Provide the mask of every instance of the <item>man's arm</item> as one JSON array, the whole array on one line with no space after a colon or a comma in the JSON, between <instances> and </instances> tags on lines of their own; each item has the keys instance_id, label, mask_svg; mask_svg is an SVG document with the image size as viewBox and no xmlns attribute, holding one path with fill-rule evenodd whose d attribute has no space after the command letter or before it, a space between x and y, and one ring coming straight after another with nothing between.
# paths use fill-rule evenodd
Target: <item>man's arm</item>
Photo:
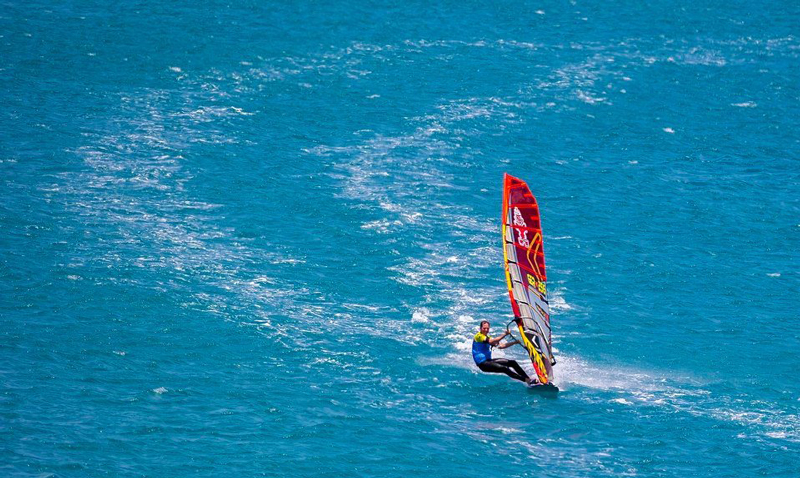
<instances>
[{"instance_id":1,"label":"man's arm","mask_svg":"<svg viewBox=\"0 0 800 478\"><path fill-rule=\"evenodd\" d=\"M521 343L517 340L515 340L511 342L506 342L499 345L498 348L501 349L502 349Z\"/></svg>"},{"instance_id":2,"label":"man's arm","mask_svg":"<svg viewBox=\"0 0 800 478\"><path fill-rule=\"evenodd\" d=\"M507 330L504 334L498 337L488 339L488 344L493 347L498 346L498 345L503 338L504 338L511 333ZM505 347L501 347L499 348L503 348Z\"/></svg>"}]
</instances>

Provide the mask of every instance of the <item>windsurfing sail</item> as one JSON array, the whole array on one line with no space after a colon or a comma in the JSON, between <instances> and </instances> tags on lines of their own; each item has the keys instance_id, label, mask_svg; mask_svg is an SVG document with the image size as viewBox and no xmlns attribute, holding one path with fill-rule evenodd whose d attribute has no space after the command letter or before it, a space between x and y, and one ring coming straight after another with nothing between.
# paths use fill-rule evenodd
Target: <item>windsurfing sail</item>
<instances>
[{"instance_id":1,"label":"windsurfing sail","mask_svg":"<svg viewBox=\"0 0 800 478\"><path fill-rule=\"evenodd\" d=\"M521 335L520 341L528 353L540 381L543 385L552 382L555 361L552 350L549 302L547 292L546 272L540 214L537 202L526 183L505 173L504 182L502 221L503 246L506 279L515 322Z\"/></svg>"}]
</instances>

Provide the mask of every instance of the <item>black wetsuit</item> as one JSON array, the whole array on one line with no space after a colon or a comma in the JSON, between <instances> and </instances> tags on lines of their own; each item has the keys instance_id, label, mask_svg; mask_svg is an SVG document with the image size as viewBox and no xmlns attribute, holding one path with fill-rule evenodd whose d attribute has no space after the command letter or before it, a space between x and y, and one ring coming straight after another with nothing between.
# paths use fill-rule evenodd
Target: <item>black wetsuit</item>
<instances>
[{"instance_id":1,"label":"black wetsuit","mask_svg":"<svg viewBox=\"0 0 800 478\"><path fill-rule=\"evenodd\" d=\"M516 361L502 358L491 359L491 346L489 343L489 337L479 332L474 337L472 348L472 352L474 360L479 369L488 373L503 373L512 378L523 382L527 380L529 376Z\"/></svg>"},{"instance_id":2,"label":"black wetsuit","mask_svg":"<svg viewBox=\"0 0 800 478\"><path fill-rule=\"evenodd\" d=\"M522 367L514 360L512 360L501 358L497 358L484 361L477 365L480 370L489 373L503 373L514 379L525 382L529 377Z\"/></svg>"}]
</instances>

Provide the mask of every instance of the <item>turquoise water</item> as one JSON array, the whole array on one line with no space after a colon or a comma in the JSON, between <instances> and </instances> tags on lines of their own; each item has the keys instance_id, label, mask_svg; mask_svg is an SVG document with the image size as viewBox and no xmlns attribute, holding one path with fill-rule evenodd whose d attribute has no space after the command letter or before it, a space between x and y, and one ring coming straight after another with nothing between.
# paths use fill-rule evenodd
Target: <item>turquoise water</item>
<instances>
[{"instance_id":1,"label":"turquoise water","mask_svg":"<svg viewBox=\"0 0 800 478\"><path fill-rule=\"evenodd\" d=\"M176 476L435 476L439 477L798 476L800 444L800 316L800 132L800 8L793 2L683 2L395 3L125 2L113 5L80 2L5 4L0 16L0 409L0 475L13 477ZM483 318L499 330L511 315L503 277L499 219L504 171L528 181L542 210L560 396L548 399L504 377L478 374L469 355L470 338Z\"/></svg>"}]
</instances>

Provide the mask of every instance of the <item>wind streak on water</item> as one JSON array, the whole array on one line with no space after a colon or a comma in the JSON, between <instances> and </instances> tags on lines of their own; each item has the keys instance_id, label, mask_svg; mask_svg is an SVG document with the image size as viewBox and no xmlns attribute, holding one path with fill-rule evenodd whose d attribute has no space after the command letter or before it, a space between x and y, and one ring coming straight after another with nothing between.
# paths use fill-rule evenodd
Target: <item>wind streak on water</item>
<instances>
[{"instance_id":1,"label":"wind streak on water","mask_svg":"<svg viewBox=\"0 0 800 478\"><path fill-rule=\"evenodd\" d=\"M192 145L199 143L223 144L238 141L234 133L227 133L220 127L207 128L207 113L213 111L212 118L234 120L243 113L236 107L208 107L198 103L218 101L211 95L179 95L158 91L144 91L135 98L123 97L117 116L108 120L111 125L85 137L87 144L74 150L86 166L78 171L62 174L64 183L59 189L62 200L87 229L87 235L100 224L114 231L110 237L93 237L76 255L96 267L146 271L161 270L157 284L149 282L150 276L133 272L125 277L111 275L108 280L125 281L136 287L169 290L189 308L269 327L275 315L304 313L307 307L297 303L296 295L315 295L303 283L291 283L287 275L272 277L259 271L259 264L279 264L286 269L301 266L305 260L277 247L270 250L253 247L246 238L236 237L235 230L225 225L223 206L195 199L190 186L194 178L185 165L193 154ZM278 326L273 333L291 335Z\"/></svg>"}]
</instances>

